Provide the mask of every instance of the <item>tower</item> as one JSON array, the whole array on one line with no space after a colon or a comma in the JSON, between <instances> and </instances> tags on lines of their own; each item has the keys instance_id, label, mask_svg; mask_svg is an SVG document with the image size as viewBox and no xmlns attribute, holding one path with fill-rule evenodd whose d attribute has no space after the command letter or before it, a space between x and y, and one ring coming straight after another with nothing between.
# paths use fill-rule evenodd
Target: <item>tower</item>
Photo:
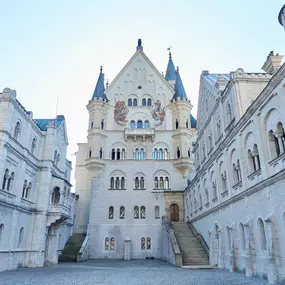
<instances>
[{"instance_id":1,"label":"tower","mask_svg":"<svg viewBox=\"0 0 285 285\"><path fill-rule=\"evenodd\" d=\"M106 129L107 115L109 107L109 102L105 94L104 76L101 66L100 73L98 79L92 98L87 106L87 109L89 113L89 118L88 135L87 137L88 141L88 145L87 162L86 166L88 170L93 170L98 171L102 170L105 166L104 162L102 161L107 153L105 154L104 146L107 138Z\"/></svg>"},{"instance_id":2,"label":"tower","mask_svg":"<svg viewBox=\"0 0 285 285\"><path fill-rule=\"evenodd\" d=\"M192 107L190 100L188 100L181 78L179 72L178 66L175 75L174 94L170 104L168 106L172 113L173 135L172 133L173 145L173 151L176 155L172 165L182 173L183 177L186 177L194 161L191 158L191 137L193 136L191 133L191 113Z\"/></svg>"},{"instance_id":3,"label":"tower","mask_svg":"<svg viewBox=\"0 0 285 285\"><path fill-rule=\"evenodd\" d=\"M172 55L170 51L169 54L169 59L166 72L165 77L165 79L174 89L176 77L176 72L174 64L172 60Z\"/></svg>"}]
</instances>

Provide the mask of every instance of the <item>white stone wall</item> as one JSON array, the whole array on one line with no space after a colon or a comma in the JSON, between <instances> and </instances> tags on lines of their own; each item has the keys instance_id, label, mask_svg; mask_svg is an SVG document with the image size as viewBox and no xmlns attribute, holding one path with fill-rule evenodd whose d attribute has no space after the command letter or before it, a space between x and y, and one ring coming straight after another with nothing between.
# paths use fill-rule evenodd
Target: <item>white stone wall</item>
<instances>
[{"instance_id":1,"label":"white stone wall","mask_svg":"<svg viewBox=\"0 0 285 285\"><path fill-rule=\"evenodd\" d=\"M57 262L57 250L61 248L54 242L59 239L59 232L63 233L61 242L64 244L72 232L76 199L75 195L70 195L71 186L69 182L71 169L71 163L66 160L67 140L65 122L57 128L52 123L46 131L42 131L33 119L32 113L25 110L17 100L15 91L6 88L0 95L0 211L0 270L14 269L20 266L43 266L45 261ZM46 251L47 247L46 237L49 227L57 222L59 216L63 215L64 211L66 223L58 225L58 230L53 232L52 238L54 246L50 247L49 256ZM61 203L52 209L52 193L55 186L60 187L61 195ZM55 150L60 156L57 162L53 161ZM19 122L19 128L16 127Z\"/></svg>"},{"instance_id":2,"label":"white stone wall","mask_svg":"<svg viewBox=\"0 0 285 285\"><path fill-rule=\"evenodd\" d=\"M285 67L284 64L273 77L265 88L261 90L267 75L252 76L246 84L239 84L240 95L227 89L220 101L225 102L230 98L240 110L235 110L233 114L238 117L233 118L230 129L224 123L222 136L204 162L197 164L197 173L191 184L185 192L186 214L195 227L203 236L210 248L211 253L210 260L212 264L217 264L221 267L244 272L249 276L253 275L268 279L270 283L284 280L284 272L285 268L282 264L285 257L285 248L281 242L285 234L284 217L285 153L285 139L284 130L285 118L284 114L285 108L284 90L285 82ZM253 98L247 98L250 92L256 100L247 108L247 104ZM198 135L197 145L199 144L202 136ZM255 79L261 78L260 85Z\"/></svg>"}]
</instances>

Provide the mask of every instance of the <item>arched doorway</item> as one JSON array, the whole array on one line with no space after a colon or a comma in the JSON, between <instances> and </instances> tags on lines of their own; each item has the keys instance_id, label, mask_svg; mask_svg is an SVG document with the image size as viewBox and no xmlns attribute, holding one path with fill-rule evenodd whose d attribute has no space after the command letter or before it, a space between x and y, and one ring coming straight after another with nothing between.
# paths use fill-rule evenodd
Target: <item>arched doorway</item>
<instances>
[{"instance_id":1,"label":"arched doorway","mask_svg":"<svg viewBox=\"0 0 285 285\"><path fill-rule=\"evenodd\" d=\"M179 220L179 209L178 205L174 203L175 204L171 204L170 209L170 221L174 222L178 222Z\"/></svg>"}]
</instances>

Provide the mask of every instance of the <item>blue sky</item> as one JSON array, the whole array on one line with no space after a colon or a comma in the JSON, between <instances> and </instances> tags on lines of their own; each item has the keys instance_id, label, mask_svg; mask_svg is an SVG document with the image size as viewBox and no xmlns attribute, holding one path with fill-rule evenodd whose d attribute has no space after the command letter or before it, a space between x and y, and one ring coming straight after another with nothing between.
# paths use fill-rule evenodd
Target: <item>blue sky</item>
<instances>
[{"instance_id":1,"label":"blue sky","mask_svg":"<svg viewBox=\"0 0 285 285\"><path fill-rule=\"evenodd\" d=\"M258 72L270 50L285 54L285 32L279 24L277 18L284 1L248 0L231 1L221 0L162 0L151 1L115 0L98 1L94 0L51 0L47 1L39 0L0 0L0 34L1 38L0 49L0 90L9 87L17 91L17 97L28 110L32 110L36 118L54 117L56 113L56 102L59 95L58 113L66 116L70 146L68 152L69 156L77 150L77 143L86 141L88 118L86 104L91 97L98 77L100 66L104 67L105 78L111 81L135 52L138 38L142 38L145 53L160 71L165 71L168 58L167 47L171 44L174 64L179 66L182 79L189 98L194 106L194 115L196 116L199 82L199 77L202 70L225 73L241 68L248 72Z\"/></svg>"}]
</instances>

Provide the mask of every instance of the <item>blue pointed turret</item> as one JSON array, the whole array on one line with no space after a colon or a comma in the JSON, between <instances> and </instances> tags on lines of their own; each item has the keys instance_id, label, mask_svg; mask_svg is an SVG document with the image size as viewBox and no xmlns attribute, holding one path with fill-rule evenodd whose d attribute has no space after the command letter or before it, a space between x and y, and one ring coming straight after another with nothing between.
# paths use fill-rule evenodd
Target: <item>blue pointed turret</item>
<instances>
[{"instance_id":1,"label":"blue pointed turret","mask_svg":"<svg viewBox=\"0 0 285 285\"><path fill-rule=\"evenodd\" d=\"M184 88L179 72L179 68L177 67L176 75L176 79L174 89L175 92L173 96L172 100L177 100L179 98L183 100L188 100L187 95Z\"/></svg>"},{"instance_id":2,"label":"blue pointed turret","mask_svg":"<svg viewBox=\"0 0 285 285\"><path fill-rule=\"evenodd\" d=\"M176 72L174 64L173 64L171 52L169 52L169 62L168 60L167 70L165 76L165 80L168 81L175 81L176 77Z\"/></svg>"},{"instance_id":3,"label":"blue pointed turret","mask_svg":"<svg viewBox=\"0 0 285 285\"><path fill-rule=\"evenodd\" d=\"M107 100L107 98L105 94L104 77L104 73L102 73L102 71L103 69L101 65L100 72L96 86L92 97L92 101L97 100Z\"/></svg>"}]
</instances>

